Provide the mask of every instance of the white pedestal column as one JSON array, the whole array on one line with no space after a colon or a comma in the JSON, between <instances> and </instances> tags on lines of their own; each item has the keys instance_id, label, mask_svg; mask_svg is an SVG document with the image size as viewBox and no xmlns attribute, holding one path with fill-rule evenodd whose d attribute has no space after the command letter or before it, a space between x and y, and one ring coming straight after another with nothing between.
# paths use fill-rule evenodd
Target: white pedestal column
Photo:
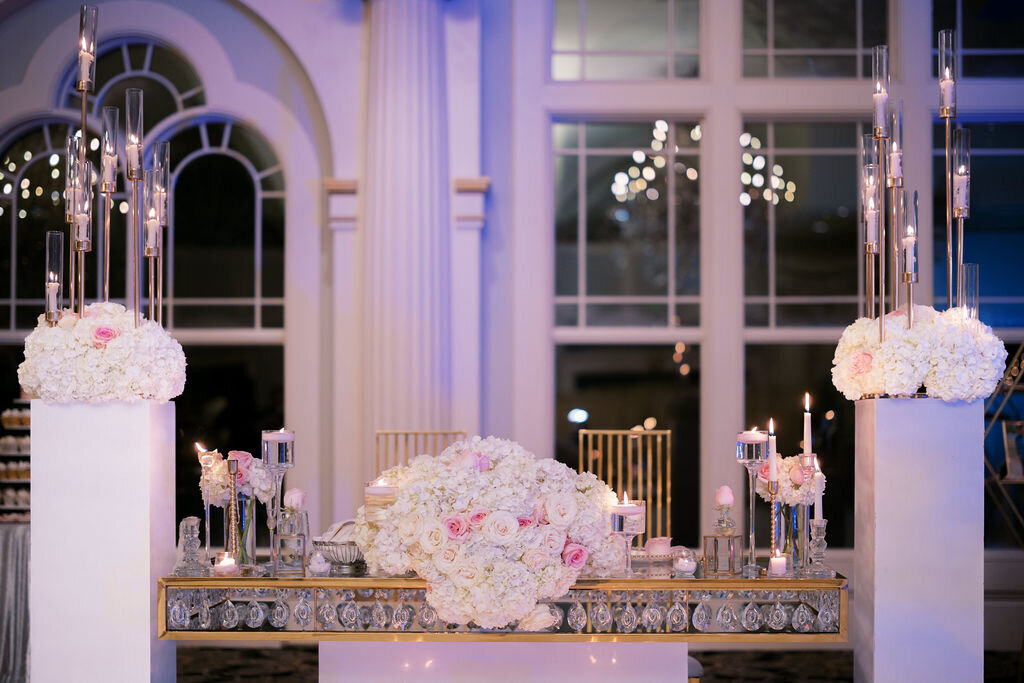
<instances>
[{"instance_id":1,"label":"white pedestal column","mask_svg":"<svg viewBox=\"0 0 1024 683\"><path fill-rule=\"evenodd\" d=\"M855 548L856 578L851 627L855 652L855 681L980 681L983 677L983 402L949 404L933 399L881 399L858 401L856 408L856 525Z\"/></svg>"},{"instance_id":2,"label":"white pedestal column","mask_svg":"<svg viewBox=\"0 0 1024 683\"><path fill-rule=\"evenodd\" d=\"M365 683L395 683L407 681L419 683L477 683L481 681L516 681L522 683L566 683L570 681L586 681L590 683L620 683L624 681L677 682L687 680L688 648L687 643L608 643L500 642L321 642L319 648L320 683L339 683L350 681Z\"/></svg>"},{"instance_id":3,"label":"white pedestal column","mask_svg":"<svg viewBox=\"0 0 1024 683\"><path fill-rule=\"evenodd\" d=\"M143 401L129 404L85 405L49 405L37 399L32 402L32 513L30 573L30 668L33 681L122 682L175 681L175 643L156 640L156 578L172 570L175 551L174 491L175 487L175 405Z\"/></svg>"}]
</instances>

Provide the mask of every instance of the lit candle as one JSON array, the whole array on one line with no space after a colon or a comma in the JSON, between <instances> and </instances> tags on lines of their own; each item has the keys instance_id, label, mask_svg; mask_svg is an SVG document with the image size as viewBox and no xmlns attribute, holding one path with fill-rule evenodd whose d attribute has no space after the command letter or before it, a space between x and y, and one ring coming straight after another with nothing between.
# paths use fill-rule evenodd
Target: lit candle
<instances>
[{"instance_id":1,"label":"lit candle","mask_svg":"<svg viewBox=\"0 0 1024 683\"><path fill-rule=\"evenodd\" d=\"M216 561L213 569L216 576L232 576L239 574L239 569L236 561L232 553L228 552L218 552L216 556Z\"/></svg>"},{"instance_id":2,"label":"lit candle","mask_svg":"<svg viewBox=\"0 0 1024 683\"><path fill-rule=\"evenodd\" d=\"M814 476L815 496L814 517L815 521L823 521L823 516L822 503L824 483L825 479L815 458L816 472Z\"/></svg>"},{"instance_id":3,"label":"lit candle","mask_svg":"<svg viewBox=\"0 0 1024 683\"><path fill-rule=\"evenodd\" d=\"M953 177L953 203L955 208L965 208L967 205L967 194L969 179L969 175L965 166L960 165Z\"/></svg>"},{"instance_id":4,"label":"lit candle","mask_svg":"<svg viewBox=\"0 0 1024 683\"><path fill-rule=\"evenodd\" d=\"M756 427L755 427L750 430L741 432L737 435L737 441L747 444L764 443L769 439L767 433L759 432Z\"/></svg>"},{"instance_id":5,"label":"lit candle","mask_svg":"<svg viewBox=\"0 0 1024 683\"><path fill-rule=\"evenodd\" d=\"M879 217L879 213L873 198L869 198L868 205L866 211L866 241L870 243L878 241Z\"/></svg>"},{"instance_id":6,"label":"lit candle","mask_svg":"<svg viewBox=\"0 0 1024 683\"><path fill-rule=\"evenodd\" d=\"M624 492L622 497L622 501L616 504L613 509L613 513L623 516L634 516L642 513L642 508L641 506L630 501L626 493Z\"/></svg>"},{"instance_id":7,"label":"lit candle","mask_svg":"<svg viewBox=\"0 0 1024 683\"><path fill-rule=\"evenodd\" d=\"M76 225L75 237L76 241L83 242L89 239L89 215L86 213L78 213L75 217L75 227Z\"/></svg>"},{"instance_id":8,"label":"lit candle","mask_svg":"<svg viewBox=\"0 0 1024 683\"><path fill-rule=\"evenodd\" d=\"M152 249L156 249L159 233L160 226L156 217L156 213L155 209L151 208L146 223L146 247Z\"/></svg>"},{"instance_id":9,"label":"lit candle","mask_svg":"<svg viewBox=\"0 0 1024 683\"><path fill-rule=\"evenodd\" d=\"M84 49L80 49L78 55L78 63L79 71L78 82L91 82L90 74L92 64L94 60L94 56Z\"/></svg>"},{"instance_id":10,"label":"lit candle","mask_svg":"<svg viewBox=\"0 0 1024 683\"><path fill-rule=\"evenodd\" d=\"M892 148L889 154L889 176L893 178L902 178L902 152L899 151L897 143L893 142Z\"/></svg>"},{"instance_id":11,"label":"lit candle","mask_svg":"<svg viewBox=\"0 0 1024 683\"><path fill-rule=\"evenodd\" d=\"M776 437L774 431L774 424L773 419L770 419L769 428L768 449L769 471L769 481L774 482L778 480L778 466L776 448Z\"/></svg>"},{"instance_id":12,"label":"lit candle","mask_svg":"<svg viewBox=\"0 0 1024 683\"><path fill-rule=\"evenodd\" d=\"M674 568L676 571L685 575L691 575L695 572L697 565L696 559L692 556L687 555L675 558L674 563Z\"/></svg>"},{"instance_id":13,"label":"lit candle","mask_svg":"<svg viewBox=\"0 0 1024 683\"><path fill-rule=\"evenodd\" d=\"M264 430L262 438L263 441L280 443L287 442L291 442L295 440L295 433L282 428L281 430L272 432Z\"/></svg>"},{"instance_id":14,"label":"lit candle","mask_svg":"<svg viewBox=\"0 0 1024 683\"><path fill-rule=\"evenodd\" d=\"M954 82L951 77L950 70L946 68L942 78L939 82L940 90L940 107L950 107L954 106Z\"/></svg>"},{"instance_id":15,"label":"lit candle","mask_svg":"<svg viewBox=\"0 0 1024 683\"><path fill-rule=\"evenodd\" d=\"M136 175L141 168L141 146L136 137L132 134L126 146L126 154L129 169Z\"/></svg>"},{"instance_id":16,"label":"lit candle","mask_svg":"<svg viewBox=\"0 0 1024 683\"><path fill-rule=\"evenodd\" d=\"M888 115L887 111L888 105L888 95L886 91L881 89L881 83L875 85L879 89L873 95L873 100L875 111L875 121L880 123L883 127L888 119Z\"/></svg>"},{"instance_id":17,"label":"lit candle","mask_svg":"<svg viewBox=\"0 0 1024 683\"><path fill-rule=\"evenodd\" d=\"M156 191L156 200L157 217L161 225L166 225L167 221L166 213L167 205L167 193L165 189L158 187Z\"/></svg>"},{"instance_id":18,"label":"lit candle","mask_svg":"<svg viewBox=\"0 0 1024 683\"><path fill-rule=\"evenodd\" d=\"M211 451L206 450L204 446L197 441L195 445L200 463L203 468L211 467L220 453L215 449Z\"/></svg>"},{"instance_id":19,"label":"lit candle","mask_svg":"<svg viewBox=\"0 0 1024 683\"><path fill-rule=\"evenodd\" d=\"M805 409L803 417L803 451L806 456L812 453L812 444L811 415L809 405L809 393L805 393Z\"/></svg>"},{"instance_id":20,"label":"lit candle","mask_svg":"<svg viewBox=\"0 0 1024 683\"><path fill-rule=\"evenodd\" d=\"M114 184L116 181L117 165L117 157L116 153L104 153L102 159L102 167L103 183L110 185Z\"/></svg>"},{"instance_id":21,"label":"lit candle","mask_svg":"<svg viewBox=\"0 0 1024 683\"><path fill-rule=\"evenodd\" d=\"M58 305L57 300L59 288L59 283L55 281L50 281L46 283L47 309L48 312L56 312L58 309ZM52 280L56 280L56 275L51 272L50 276Z\"/></svg>"},{"instance_id":22,"label":"lit candle","mask_svg":"<svg viewBox=\"0 0 1024 683\"><path fill-rule=\"evenodd\" d=\"M768 574L771 576L781 576L785 575L787 567L787 558L783 556L782 557L777 549L775 556L770 558Z\"/></svg>"},{"instance_id":23,"label":"lit candle","mask_svg":"<svg viewBox=\"0 0 1024 683\"><path fill-rule=\"evenodd\" d=\"M904 252L904 272L907 274L914 274L916 266L916 238L913 226L908 225L907 230L908 234L902 240L902 244Z\"/></svg>"},{"instance_id":24,"label":"lit candle","mask_svg":"<svg viewBox=\"0 0 1024 683\"><path fill-rule=\"evenodd\" d=\"M375 481L365 486L364 490L364 494L369 495L389 496L397 494L398 487L389 483L382 476Z\"/></svg>"}]
</instances>

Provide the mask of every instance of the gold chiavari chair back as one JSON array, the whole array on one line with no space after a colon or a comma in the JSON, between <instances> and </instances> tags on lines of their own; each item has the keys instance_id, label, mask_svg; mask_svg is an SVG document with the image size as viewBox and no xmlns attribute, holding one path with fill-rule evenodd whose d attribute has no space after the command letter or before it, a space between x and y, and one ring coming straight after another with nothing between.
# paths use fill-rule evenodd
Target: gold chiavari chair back
<instances>
[{"instance_id":1,"label":"gold chiavari chair back","mask_svg":"<svg viewBox=\"0 0 1024 683\"><path fill-rule=\"evenodd\" d=\"M458 441L466 439L466 431L417 431L395 430L376 430L375 435L375 461L378 474L399 464L404 465L411 459L422 454L437 456L447 447Z\"/></svg>"},{"instance_id":2,"label":"gold chiavari chair back","mask_svg":"<svg viewBox=\"0 0 1024 683\"><path fill-rule=\"evenodd\" d=\"M625 491L632 500L646 501L647 515L647 533L637 537L641 546L648 537L671 536L671 430L600 430L580 429L579 434L579 472L589 471L609 485L620 499Z\"/></svg>"}]
</instances>

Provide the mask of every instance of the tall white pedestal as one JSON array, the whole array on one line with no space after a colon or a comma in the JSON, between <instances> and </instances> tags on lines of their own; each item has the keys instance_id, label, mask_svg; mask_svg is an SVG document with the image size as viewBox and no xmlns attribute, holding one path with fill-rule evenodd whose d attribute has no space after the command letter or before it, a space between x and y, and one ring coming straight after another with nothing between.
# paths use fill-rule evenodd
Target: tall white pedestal
<instances>
[{"instance_id":1,"label":"tall white pedestal","mask_svg":"<svg viewBox=\"0 0 1024 683\"><path fill-rule=\"evenodd\" d=\"M320 642L319 649L319 683L341 683L349 681L364 683L478 683L482 681L516 681L520 683L566 683L570 681L585 681L589 683L621 683L625 681L678 682L687 680L688 648L686 643L625 643L603 642L590 643L524 642Z\"/></svg>"},{"instance_id":2,"label":"tall white pedestal","mask_svg":"<svg viewBox=\"0 0 1024 683\"><path fill-rule=\"evenodd\" d=\"M175 680L175 643L156 639L156 578L172 570L175 551L174 493L175 489L175 405L143 401L130 404L84 405L49 405L37 399L31 403L32 505L30 572L30 665L32 681L131 682Z\"/></svg>"},{"instance_id":3,"label":"tall white pedestal","mask_svg":"<svg viewBox=\"0 0 1024 683\"><path fill-rule=\"evenodd\" d=\"M855 681L980 681L983 677L983 429L983 402L949 404L933 399L880 399L858 401L856 407L855 582L851 626L855 655Z\"/></svg>"}]
</instances>

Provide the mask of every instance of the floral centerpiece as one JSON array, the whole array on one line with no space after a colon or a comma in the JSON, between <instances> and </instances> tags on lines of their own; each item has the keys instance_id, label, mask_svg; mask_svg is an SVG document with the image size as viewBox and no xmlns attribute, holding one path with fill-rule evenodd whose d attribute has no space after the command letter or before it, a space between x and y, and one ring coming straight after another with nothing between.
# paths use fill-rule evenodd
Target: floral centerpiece
<instances>
[{"instance_id":1,"label":"floral centerpiece","mask_svg":"<svg viewBox=\"0 0 1024 683\"><path fill-rule=\"evenodd\" d=\"M799 456L778 457L778 498L781 503L792 506L799 505L812 505L815 501L815 488L813 480L805 481L804 475ZM771 502L771 497L768 491L769 464L766 460L758 470L755 487L756 491L764 501ZM822 492L825 488L825 479L823 475L822 480Z\"/></svg>"},{"instance_id":2,"label":"floral centerpiece","mask_svg":"<svg viewBox=\"0 0 1024 683\"><path fill-rule=\"evenodd\" d=\"M396 500L378 519L368 520L360 507L354 536L371 570L392 574L415 572L428 582L427 601L447 623L464 624L473 621L483 628L500 628L530 616L529 626L543 629L549 622L537 601L564 595L582 572L608 574L621 568L624 557L622 541L611 534L608 507L617 501L612 490L591 473L576 473L557 461L537 458L512 441L480 436L451 445L437 457L422 455L383 474L399 488Z\"/></svg>"},{"instance_id":3,"label":"floral centerpiece","mask_svg":"<svg viewBox=\"0 0 1024 683\"><path fill-rule=\"evenodd\" d=\"M879 343L878 319L861 318L846 328L837 346L832 373L834 386L850 400L857 400L870 395L906 396L915 394L924 385L928 396L948 401L970 401L990 395L1005 372L1006 348L988 326L968 316L965 308L953 308L937 314L931 307L914 306L914 325L908 329L905 310L894 311L885 317L885 341Z\"/></svg>"},{"instance_id":4,"label":"floral centerpiece","mask_svg":"<svg viewBox=\"0 0 1024 683\"><path fill-rule=\"evenodd\" d=\"M249 452L233 450L228 452L228 458L224 459L220 453L215 451L209 453L214 456L213 464L203 470L199 483L201 492L205 490L210 505L226 508L230 498L230 476L226 460L238 460L238 467L236 478L236 494L239 498L238 533L240 553L239 564L250 564L254 561L255 539L255 503L257 499L263 504L267 504L275 494L275 481L273 476L260 459L256 459Z\"/></svg>"},{"instance_id":5,"label":"floral centerpiece","mask_svg":"<svg viewBox=\"0 0 1024 683\"><path fill-rule=\"evenodd\" d=\"M165 402L181 394L184 388L186 362L181 346L156 322L144 320L135 328L133 314L119 304L99 302L86 306L83 317L65 310L57 325L51 328L43 315L39 315L37 327L27 336L25 344L25 360L18 368L19 382L26 392L48 401L60 403L73 402L101 403L114 401L127 402L149 399Z\"/></svg>"}]
</instances>

